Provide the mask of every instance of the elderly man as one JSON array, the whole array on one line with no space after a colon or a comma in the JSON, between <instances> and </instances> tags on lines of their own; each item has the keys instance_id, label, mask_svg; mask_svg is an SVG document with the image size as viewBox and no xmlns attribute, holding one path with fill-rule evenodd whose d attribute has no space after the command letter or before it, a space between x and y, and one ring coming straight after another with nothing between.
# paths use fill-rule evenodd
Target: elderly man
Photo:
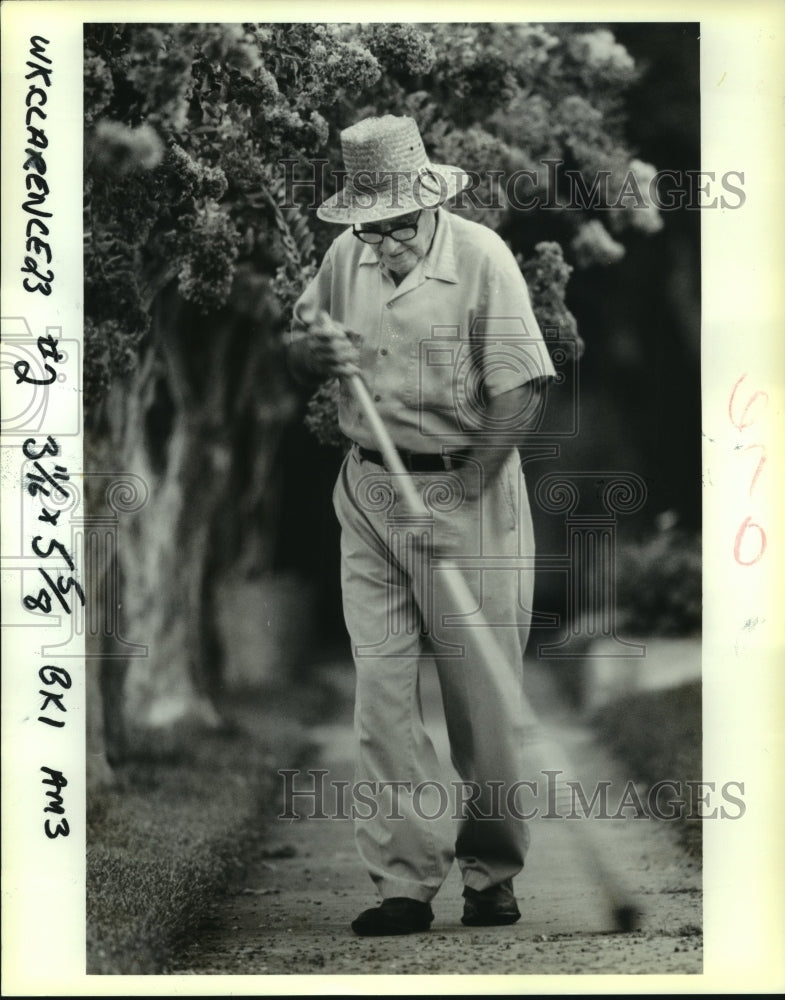
<instances>
[{"instance_id":1,"label":"elderly man","mask_svg":"<svg viewBox=\"0 0 785 1000\"><path fill-rule=\"evenodd\" d=\"M444 205L464 188L469 178L460 168L430 163L414 120L387 116L361 121L341 133L347 179L343 189L320 206L319 217L347 227L329 247L318 273L297 302L290 351L293 369L308 381L339 377L339 424L351 444L333 494L341 529L343 605L356 668L356 786L374 807L356 811L355 843L382 900L351 923L361 936L427 931L433 919L431 902L456 859L463 881L465 925L510 924L520 917L511 880L523 867L529 832L511 793L522 778L522 655L528 635L533 573L503 560L534 554L531 517L516 447L538 420L543 382L555 373L535 320L521 271L505 243L491 230L448 211ZM419 683L421 664L430 657L436 662L452 761L460 777L461 822L455 838L435 752L423 723ZM347 377L359 371L424 503L420 514L406 510ZM439 560L460 563L476 606L458 608ZM501 661L489 665L488 631Z\"/></svg>"}]
</instances>

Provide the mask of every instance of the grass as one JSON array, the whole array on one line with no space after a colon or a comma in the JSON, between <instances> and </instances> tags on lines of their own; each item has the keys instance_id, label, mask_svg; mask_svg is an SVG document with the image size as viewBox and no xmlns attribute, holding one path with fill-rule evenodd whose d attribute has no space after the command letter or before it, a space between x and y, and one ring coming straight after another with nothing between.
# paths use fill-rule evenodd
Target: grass
<instances>
[{"instance_id":1,"label":"grass","mask_svg":"<svg viewBox=\"0 0 785 1000\"><path fill-rule=\"evenodd\" d=\"M592 718L592 724L603 744L625 763L634 779L650 786L659 780L668 779L679 783L686 795L685 782L702 779L702 715L700 682L691 682L670 689L636 693L620 697L597 711ZM700 856L702 842L700 819L689 818L689 806L677 821L681 841L690 854ZM662 794L663 808L667 796Z\"/></svg>"},{"instance_id":2,"label":"grass","mask_svg":"<svg viewBox=\"0 0 785 1000\"><path fill-rule=\"evenodd\" d=\"M239 721L220 733L183 728L167 732L165 744L136 733L136 752L118 769L116 786L92 795L88 810L87 891L87 974L155 974L164 971L168 959L184 935L198 924L208 902L223 890L230 878L243 870L246 846L266 836L265 816L271 811L279 754L286 753L285 767L305 744L302 726L277 714L273 719L270 699L262 705L258 692L254 698L244 697L233 713Z\"/></svg>"},{"instance_id":3,"label":"grass","mask_svg":"<svg viewBox=\"0 0 785 1000\"><path fill-rule=\"evenodd\" d=\"M87 892L87 974L161 974L185 935L198 926L209 903L244 869L251 845L264 846L270 830L266 819L274 812L278 766L299 767L307 746L307 726L331 714L331 707L342 702L333 689L313 678L289 694L254 691L235 695L227 711L236 724L218 733L180 728L155 741L137 732L134 753L117 771L117 785L91 796L88 812ZM701 686L695 682L673 689L627 695L598 711L592 721L599 738L632 769L633 778L649 784L666 777L681 782L701 778ZM700 855L700 822L681 821L682 842L691 853Z\"/></svg>"}]
</instances>

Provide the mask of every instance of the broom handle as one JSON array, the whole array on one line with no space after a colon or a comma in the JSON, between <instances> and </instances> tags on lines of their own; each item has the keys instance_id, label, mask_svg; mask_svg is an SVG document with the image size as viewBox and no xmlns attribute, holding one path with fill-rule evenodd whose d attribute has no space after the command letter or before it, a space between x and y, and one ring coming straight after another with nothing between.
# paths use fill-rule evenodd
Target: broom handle
<instances>
[{"instance_id":1,"label":"broom handle","mask_svg":"<svg viewBox=\"0 0 785 1000\"><path fill-rule=\"evenodd\" d=\"M390 435L375 406L362 376L358 370L351 374L343 376L362 411L369 425L374 440L383 457L385 465L389 471L398 477L397 484L407 507L412 513L423 511L424 505L412 483L407 470L402 462ZM318 325L323 328L332 328L344 332L332 319L326 311L310 307L302 311L301 320L308 325Z\"/></svg>"},{"instance_id":2,"label":"broom handle","mask_svg":"<svg viewBox=\"0 0 785 1000\"><path fill-rule=\"evenodd\" d=\"M573 823L565 821L574 835L573 839L588 868L610 904L617 928L623 931L633 930L638 924L640 908L617 868L606 861L607 854L594 832L591 819L587 817L583 822ZM357 371L344 376L368 424L388 471L396 476L396 485L409 511L415 513L423 511L424 505L372 400L361 374ZM565 774L575 773L568 755L562 746L545 732L527 696L521 691L521 706L531 742L530 751L539 756L543 771L560 771L562 780L557 782L556 808L567 806L567 791L563 778ZM476 602L458 567L448 560L440 560L440 568L456 609L474 609L475 621L484 624L481 611L476 609ZM485 658L489 666L489 681L495 674L494 664L501 663L504 655L491 629L485 626L483 633ZM328 313L320 312L319 324L333 325Z\"/></svg>"},{"instance_id":3,"label":"broom handle","mask_svg":"<svg viewBox=\"0 0 785 1000\"><path fill-rule=\"evenodd\" d=\"M408 471L403 464L396 448L373 402L363 379L360 374L351 374L347 379L350 389L355 397L368 423L375 442L383 457L386 468L397 477L396 483L410 512L414 513L424 509L424 505L412 482Z\"/></svg>"}]
</instances>

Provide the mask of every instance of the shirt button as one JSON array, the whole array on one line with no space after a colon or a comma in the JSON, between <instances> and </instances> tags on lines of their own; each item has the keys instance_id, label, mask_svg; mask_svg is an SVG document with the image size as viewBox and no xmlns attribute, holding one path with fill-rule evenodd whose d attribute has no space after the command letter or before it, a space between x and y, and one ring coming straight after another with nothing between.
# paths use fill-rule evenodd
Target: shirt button
<instances>
[{"instance_id":1,"label":"shirt button","mask_svg":"<svg viewBox=\"0 0 785 1000\"><path fill-rule=\"evenodd\" d=\"M391 301L387 303L386 306L387 309L391 309L393 306L393 302Z\"/></svg>"},{"instance_id":2,"label":"shirt button","mask_svg":"<svg viewBox=\"0 0 785 1000\"><path fill-rule=\"evenodd\" d=\"M388 353L387 349L382 348L380 351L380 353L382 356L386 356Z\"/></svg>"},{"instance_id":3,"label":"shirt button","mask_svg":"<svg viewBox=\"0 0 785 1000\"><path fill-rule=\"evenodd\" d=\"M381 401L381 396L377 394L374 397L375 402L377 402Z\"/></svg>"}]
</instances>

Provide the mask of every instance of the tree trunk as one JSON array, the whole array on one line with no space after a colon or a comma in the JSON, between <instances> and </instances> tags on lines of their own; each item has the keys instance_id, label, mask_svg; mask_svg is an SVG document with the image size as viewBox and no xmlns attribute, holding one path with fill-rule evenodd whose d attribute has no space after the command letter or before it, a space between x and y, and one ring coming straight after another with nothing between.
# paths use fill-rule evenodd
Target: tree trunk
<instances>
[{"instance_id":1,"label":"tree trunk","mask_svg":"<svg viewBox=\"0 0 785 1000\"><path fill-rule=\"evenodd\" d=\"M111 615L110 590L116 586L121 594L112 628L95 629L103 637L91 643L92 652L101 662L99 681L103 697L103 717L91 727L94 757L103 737L111 760L124 754L125 721L130 733L168 731L181 722L212 727L220 725L224 645L219 627L216 596L222 583L238 575L264 572L271 564L276 523L277 455L282 433L294 413L294 399L277 335L278 323L265 282L248 271L239 271L228 308L205 319L169 287L154 303L152 329L130 382L114 387L105 401L106 435L91 449L93 481L104 489L94 489L91 504L94 514L113 506L118 524L116 560L107 559L95 578L96 606ZM122 490L136 494L123 503Z\"/></svg>"}]
</instances>

